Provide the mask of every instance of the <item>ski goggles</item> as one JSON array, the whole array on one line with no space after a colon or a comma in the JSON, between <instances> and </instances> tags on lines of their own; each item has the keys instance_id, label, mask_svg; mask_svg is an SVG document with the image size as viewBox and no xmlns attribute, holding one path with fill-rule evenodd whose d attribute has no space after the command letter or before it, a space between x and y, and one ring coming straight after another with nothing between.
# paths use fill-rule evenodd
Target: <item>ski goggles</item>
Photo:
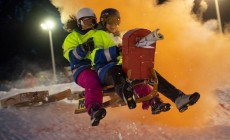
<instances>
[{"instance_id":1,"label":"ski goggles","mask_svg":"<svg viewBox=\"0 0 230 140\"><path fill-rule=\"evenodd\" d=\"M82 25L88 25L96 22L96 18L94 17L87 17L80 19L81 26Z\"/></svg>"},{"instance_id":2,"label":"ski goggles","mask_svg":"<svg viewBox=\"0 0 230 140\"><path fill-rule=\"evenodd\" d=\"M94 17L87 17L80 19L83 21L96 20L96 18Z\"/></svg>"},{"instance_id":3,"label":"ski goggles","mask_svg":"<svg viewBox=\"0 0 230 140\"><path fill-rule=\"evenodd\" d=\"M109 17L106 19L106 24L113 25L120 25L120 18L113 16Z\"/></svg>"}]
</instances>

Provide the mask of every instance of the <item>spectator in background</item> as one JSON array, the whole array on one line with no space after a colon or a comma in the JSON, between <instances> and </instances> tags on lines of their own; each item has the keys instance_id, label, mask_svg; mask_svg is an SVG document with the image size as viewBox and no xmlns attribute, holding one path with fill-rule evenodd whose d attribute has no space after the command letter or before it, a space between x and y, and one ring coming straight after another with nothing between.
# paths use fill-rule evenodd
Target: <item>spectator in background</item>
<instances>
[{"instance_id":1,"label":"spectator in background","mask_svg":"<svg viewBox=\"0 0 230 140\"><path fill-rule=\"evenodd\" d=\"M27 73L24 79L23 86L25 88L32 88L36 86L37 84L37 79L31 74L33 73L28 72L30 73Z\"/></svg>"}]
</instances>

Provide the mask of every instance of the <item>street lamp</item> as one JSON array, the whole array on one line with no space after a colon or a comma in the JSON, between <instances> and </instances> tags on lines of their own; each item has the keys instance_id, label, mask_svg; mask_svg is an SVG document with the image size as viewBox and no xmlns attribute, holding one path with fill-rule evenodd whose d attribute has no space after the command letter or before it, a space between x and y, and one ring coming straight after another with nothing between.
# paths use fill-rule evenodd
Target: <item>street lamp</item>
<instances>
[{"instance_id":1,"label":"street lamp","mask_svg":"<svg viewBox=\"0 0 230 140\"><path fill-rule=\"evenodd\" d=\"M217 16L218 24L220 33L224 32L222 30L221 18L220 13L218 0L215 0L215 4Z\"/></svg>"},{"instance_id":2,"label":"street lamp","mask_svg":"<svg viewBox=\"0 0 230 140\"><path fill-rule=\"evenodd\" d=\"M52 32L51 31L54 26L54 23L51 21L46 21L46 22L41 24L42 29L47 30L48 30L49 34L50 45L51 53L52 64L53 70L53 82L56 83L57 79L56 74L55 61L54 54L53 45L52 36Z\"/></svg>"}]
</instances>

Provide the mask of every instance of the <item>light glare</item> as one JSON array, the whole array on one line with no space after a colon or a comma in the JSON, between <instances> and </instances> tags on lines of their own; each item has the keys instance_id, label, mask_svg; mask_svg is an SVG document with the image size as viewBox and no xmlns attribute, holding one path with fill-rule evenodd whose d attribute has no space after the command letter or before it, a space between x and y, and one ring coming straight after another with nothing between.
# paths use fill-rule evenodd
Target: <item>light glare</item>
<instances>
[{"instance_id":1,"label":"light glare","mask_svg":"<svg viewBox=\"0 0 230 140\"><path fill-rule=\"evenodd\" d=\"M49 30L50 30L54 27L54 23L51 21L46 21L46 22L41 24L42 29Z\"/></svg>"}]
</instances>

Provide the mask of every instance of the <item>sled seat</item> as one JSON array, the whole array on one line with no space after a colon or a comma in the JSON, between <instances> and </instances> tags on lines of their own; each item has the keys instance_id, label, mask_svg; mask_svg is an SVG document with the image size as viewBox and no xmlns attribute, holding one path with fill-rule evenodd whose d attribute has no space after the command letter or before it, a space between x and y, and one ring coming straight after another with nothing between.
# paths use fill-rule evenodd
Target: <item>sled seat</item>
<instances>
[{"instance_id":1,"label":"sled seat","mask_svg":"<svg viewBox=\"0 0 230 140\"><path fill-rule=\"evenodd\" d=\"M103 87L103 96L110 96L112 98L116 96L118 96L115 92L114 86L112 85L107 86ZM140 103L151 99L156 95L157 90L154 89L155 88L157 88L153 86L153 90L153 92L149 94L148 95L143 97L138 97L135 93L136 103ZM131 85L132 84L134 86L137 84L143 83L147 83L146 81L142 80L135 80L137 81L132 81Z\"/></svg>"},{"instance_id":2,"label":"sled seat","mask_svg":"<svg viewBox=\"0 0 230 140\"><path fill-rule=\"evenodd\" d=\"M115 89L113 85L107 85L109 86L104 86L103 89L103 96L109 96L110 93L115 92Z\"/></svg>"}]
</instances>

